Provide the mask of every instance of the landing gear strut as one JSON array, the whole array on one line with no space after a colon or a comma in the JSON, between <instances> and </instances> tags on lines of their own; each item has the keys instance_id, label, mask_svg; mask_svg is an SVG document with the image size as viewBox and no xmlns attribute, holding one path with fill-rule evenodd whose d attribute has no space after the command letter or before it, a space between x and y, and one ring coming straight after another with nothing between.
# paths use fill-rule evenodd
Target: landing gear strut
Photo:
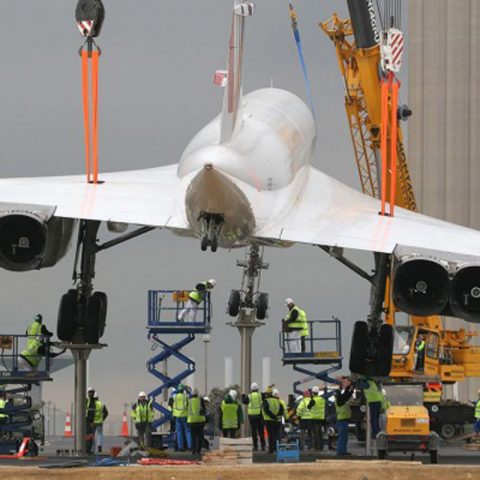
<instances>
[{"instance_id":1,"label":"landing gear strut","mask_svg":"<svg viewBox=\"0 0 480 480\"><path fill-rule=\"evenodd\" d=\"M224 216L221 214L214 214L210 213L202 212L199 218L201 225L202 234L201 243L201 250L206 251L209 245L211 247L211 251L214 252L218 249L218 239L222 228L224 224Z\"/></svg>"}]
</instances>

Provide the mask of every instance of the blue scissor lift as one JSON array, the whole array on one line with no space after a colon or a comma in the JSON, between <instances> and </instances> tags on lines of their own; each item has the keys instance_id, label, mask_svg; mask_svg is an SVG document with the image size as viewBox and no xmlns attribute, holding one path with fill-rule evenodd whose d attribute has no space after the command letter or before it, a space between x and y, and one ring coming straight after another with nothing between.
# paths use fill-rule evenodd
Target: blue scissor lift
<instances>
[{"instance_id":1,"label":"blue scissor lift","mask_svg":"<svg viewBox=\"0 0 480 480\"><path fill-rule=\"evenodd\" d=\"M330 374L342 368L341 330L341 321L334 317L330 320L316 320L308 321L309 327L309 334L305 339L305 351L300 353L290 353L289 342L286 331L280 334L280 344L283 354L282 360L284 365L292 365L295 371L308 375L306 379L296 381L293 385L294 393L301 394L302 392L299 386L309 380L318 379L324 382L331 383L338 383L335 379L331 378Z\"/></svg>"},{"instance_id":2,"label":"blue scissor lift","mask_svg":"<svg viewBox=\"0 0 480 480\"><path fill-rule=\"evenodd\" d=\"M148 394L154 408L162 415L152 423L154 429L170 421L171 417L171 412L156 400L164 391L174 387L183 382L187 377L195 372L195 362L180 351L194 340L196 334L208 334L211 330L211 311L210 292L206 293L204 301L198 307L195 322L180 322L177 318L188 301L189 290L149 290L148 295L148 337L154 344L153 350L158 347L162 350L147 362L147 368L149 372L161 381L160 385ZM160 364L171 357L175 358L184 365L184 370L173 377L166 375L162 370L158 368ZM181 338L174 343L165 341L170 334Z\"/></svg>"}]
</instances>

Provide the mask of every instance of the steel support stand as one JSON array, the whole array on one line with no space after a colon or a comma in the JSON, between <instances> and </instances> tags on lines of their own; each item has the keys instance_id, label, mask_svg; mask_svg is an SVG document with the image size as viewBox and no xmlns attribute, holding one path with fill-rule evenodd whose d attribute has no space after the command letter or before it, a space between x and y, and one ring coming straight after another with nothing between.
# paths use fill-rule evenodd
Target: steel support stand
<instances>
[{"instance_id":1,"label":"steel support stand","mask_svg":"<svg viewBox=\"0 0 480 480\"><path fill-rule=\"evenodd\" d=\"M75 377L74 394L75 423L74 434L74 454L77 456L86 456L86 443L85 439L86 435L86 407L87 387L86 382L87 378L87 360L90 354L91 350L87 348L72 349L72 353L74 360Z\"/></svg>"}]
</instances>

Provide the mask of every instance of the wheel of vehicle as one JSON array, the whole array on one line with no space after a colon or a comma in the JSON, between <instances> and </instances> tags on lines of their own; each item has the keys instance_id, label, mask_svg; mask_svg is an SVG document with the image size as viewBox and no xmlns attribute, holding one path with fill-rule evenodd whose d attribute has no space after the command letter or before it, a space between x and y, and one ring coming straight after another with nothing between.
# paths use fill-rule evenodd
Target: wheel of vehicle
<instances>
[{"instance_id":1,"label":"wheel of vehicle","mask_svg":"<svg viewBox=\"0 0 480 480\"><path fill-rule=\"evenodd\" d=\"M77 294L76 290L70 290L62 296L59 307L57 318L57 337L62 341L72 341L76 326L77 306Z\"/></svg>"},{"instance_id":2,"label":"wheel of vehicle","mask_svg":"<svg viewBox=\"0 0 480 480\"><path fill-rule=\"evenodd\" d=\"M387 454L386 450L383 450L379 449L378 452L378 459L383 460L386 458Z\"/></svg>"},{"instance_id":3,"label":"wheel of vehicle","mask_svg":"<svg viewBox=\"0 0 480 480\"><path fill-rule=\"evenodd\" d=\"M239 313L241 298L240 291L236 290L232 290L229 297L228 304L228 314L233 317L236 317Z\"/></svg>"},{"instance_id":4,"label":"wheel of vehicle","mask_svg":"<svg viewBox=\"0 0 480 480\"><path fill-rule=\"evenodd\" d=\"M201 249L202 251L206 251L208 246L208 240L207 236L203 236L201 240Z\"/></svg>"},{"instance_id":5,"label":"wheel of vehicle","mask_svg":"<svg viewBox=\"0 0 480 480\"><path fill-rule=\"evenodd\" d=\"M430 452L430 456L431 464L437 464L438 462L438 451L436 450L431 450Z\"/></svg>"},{"instance_id":6,"label":"wheel of vehicle","mask_svg":"<svg viewBox=\"0 0 480 480\"><path fill-rule=\"evenodd\" d=\"M83 334L85 342L89 344L97 344L99 340L100 336L101 324L102 302L100 297L92 295L88 300L85 311Z\"/></svg>"},{"instance_id":7,"label":"wheel of vehicle","mask_svg":"<svg viewBox=\"0 0 480 480\"><path fill-rule=\"evenodd\" d=\"M382 324L379 332L377 353L375 359L375 372L376 376L383 377L389 376L391 368L394 338L394 334L392 325Z\"/></svg>"},{"instance_id":8,"label":"wheel of vehicle","mask_svg":"<svg viewBox=\"0 0 480 480\"><path fill-rule=\"evenodd\" d=\"M95 292L92 296L98 298L100 303L99 316L99 339L103 336L105 331L106 321L108 302L107 295L103 292Z\"/></svg>"},{"instance_id":9,"label":"wheel of vehicle","mask_svg":"<svg viewBox=\"0 0 480 480\"><path fill-rule=\"evenodd\" d=\"M456 429L455 425L451 424L443 424L440 429L440 434L443 439L449 440L455 437L456 433Z\"/></svg>"},{"instance_id":10,"label":"wheel of vehicle","mask_svg":"<svg viewBox=\"0 0 480 480\"><path fill-rule=\"evenodd\" d=\"M357 321L354 326L351 347L349 367L352 373L363 374L366 368L366 359L368 344L368 326L366 322L362 321Z\"/></svg>"},{"instance_id":11,"label":"wheel of vehicle","mask_svg":"<svg viewBox=\"0 0 480 480\"><path fill-rule=\"evenodd\" d=\"M267 293L260 293L258 296L256 308L256 315L257 319L262 320L266 318L266 316L268 308L268 303L269 297Z\"/></svg>"}]
</instances>

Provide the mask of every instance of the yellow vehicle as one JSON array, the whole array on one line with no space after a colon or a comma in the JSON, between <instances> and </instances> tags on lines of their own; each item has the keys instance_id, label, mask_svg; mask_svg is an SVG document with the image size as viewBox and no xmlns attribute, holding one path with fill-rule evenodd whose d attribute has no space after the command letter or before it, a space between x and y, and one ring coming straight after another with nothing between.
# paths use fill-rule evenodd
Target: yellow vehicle
<instances>
[{"instance_id":1,"label":"yellow vehicle","mask_svg":"<svg viewBox=\"0 0 480 480\"><path fill-rule=\"evenodd\" d=\"M389 407L386 412L385 428L379 432L376 439L377 453L379 459L385 459L389 452L416 452L429 453L431 463L438 463L439 435L431 430L428 410L423 406L423 385L385 385L386 395L390 403Z\"/></svg>"}]
</instances>

